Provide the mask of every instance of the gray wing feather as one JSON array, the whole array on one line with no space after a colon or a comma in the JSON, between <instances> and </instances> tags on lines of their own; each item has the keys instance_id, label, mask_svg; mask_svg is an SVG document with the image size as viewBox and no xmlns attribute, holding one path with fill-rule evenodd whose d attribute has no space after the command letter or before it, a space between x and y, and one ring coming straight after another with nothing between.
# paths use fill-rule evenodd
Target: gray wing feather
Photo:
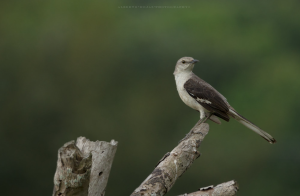
<instances>
[{"instance_id":1,"label":"gray wing feather","mask_svg":"<svg viewBox=\"0 0 300 196\"><path fill-rule=\"evenodd\" d=\"M215 115L227 121L229 121L230 117L228 115L229 110L230 106L227 101L225 97L222 95L210 85L195 75L193 75L184 85L185 90L186 90L191 97L192 97L200 104L206 109Z\"/></svg>"}]
</instances>

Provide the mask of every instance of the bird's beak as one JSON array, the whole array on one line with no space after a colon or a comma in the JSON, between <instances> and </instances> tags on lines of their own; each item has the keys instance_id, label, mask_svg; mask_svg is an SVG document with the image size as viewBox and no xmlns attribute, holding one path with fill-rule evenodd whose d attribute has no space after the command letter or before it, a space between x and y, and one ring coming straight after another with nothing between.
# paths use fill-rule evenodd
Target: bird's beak
<instances>
[{"instance_id":1,"label":"bird's beak","mask_svg":"<svg viewBox=\"0 0 300 196\"><path fill-rule=\"evenodd\" d=\"M196 59L195 59L190 62L194 64L200 61Z\"/></svg>"}]
</instances>

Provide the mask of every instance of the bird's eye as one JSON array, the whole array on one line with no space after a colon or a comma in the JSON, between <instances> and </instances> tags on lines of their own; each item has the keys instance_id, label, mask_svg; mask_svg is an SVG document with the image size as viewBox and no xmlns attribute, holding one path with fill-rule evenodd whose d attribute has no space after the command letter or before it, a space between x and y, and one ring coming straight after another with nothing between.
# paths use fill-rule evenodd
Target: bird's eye
<instances>
[{"instance_id":1,"label":"bird's eye","mask_svg":"<svg viewBox=\"0 0 300 196\"><path fill-rule=\"evenodd\" d=\"M183 59L182 63L184 64L185 62Z\"/></svg>"}]
</instances>

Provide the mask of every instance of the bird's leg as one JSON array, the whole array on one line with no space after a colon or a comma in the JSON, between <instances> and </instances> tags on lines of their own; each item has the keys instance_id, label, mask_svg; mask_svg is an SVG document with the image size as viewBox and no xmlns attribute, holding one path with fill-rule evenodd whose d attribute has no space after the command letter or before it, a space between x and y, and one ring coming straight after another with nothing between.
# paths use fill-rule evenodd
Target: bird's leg
<instances>
[{"instance_id":1,"label":"bird's leg","mask_svg":"<svg viewBox=\"0 0 300 196\"><path fill-rule=\"evenodd\" d=\"M210 113L210 114L206 116L206 118L201 119L201 122L199 124L205 123L212 115L212 113Z\"/></svg>"},{"instance_id":2,"label":"bird's leg","mask_svg":"<svg viewBox=\"0 0 300 196\"><path fill-rule=\"evenodd\" d=\"M207 118L204 118L200 119L199 125L200 124L201 124L207 120Z\"/></svg>"},{"instance_id":3,"label":"bird's leg","mask_svg":"<svg viewBox=\"0 0 300 196\"><path fill-rule=\"evenodd\" d=\"M212 113L210 113L210 114L206 116L206 119L205 116L199 120L201 121L199 122L198 122L196 126L200 126L199 125L206 122L208 118L209 119L212 115ZM178 142L180 143L190 137L193 132L193 128L187 135L186 133L186 136L181 140Z\"/></svg>"}]
</instances>

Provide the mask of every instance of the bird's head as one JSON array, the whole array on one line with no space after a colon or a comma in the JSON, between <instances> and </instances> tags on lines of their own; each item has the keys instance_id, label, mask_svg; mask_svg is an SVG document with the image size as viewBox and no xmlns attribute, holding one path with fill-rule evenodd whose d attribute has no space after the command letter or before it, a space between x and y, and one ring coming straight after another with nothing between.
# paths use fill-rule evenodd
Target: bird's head
<instances>
[{"instance_id":1,"label":"bird's head","mask_svg":"<svg viewBox=\"0 0 300 196\"><path fill-rule=\"evenodd\" d=\"M176 74L184 72L189 73L187 72L192 72L193 68L194 68L194 64L198 62L199 61L191 57L184 57L180 58L177 62L176 67L175 65L175 70L173 74L175 75Z\"/></svg>"}]
</instances>

